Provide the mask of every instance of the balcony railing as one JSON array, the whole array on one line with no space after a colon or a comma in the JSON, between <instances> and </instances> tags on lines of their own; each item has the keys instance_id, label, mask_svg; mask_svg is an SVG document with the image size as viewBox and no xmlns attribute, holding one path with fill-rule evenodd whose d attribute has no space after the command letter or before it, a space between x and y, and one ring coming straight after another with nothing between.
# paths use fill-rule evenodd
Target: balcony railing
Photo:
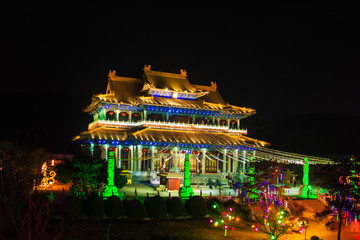
<instances>
[{"instance_id":1,"label":"balcony railing","mask_svg":"<svg viewBox=\"0 0 360 240\"><path fill-rule=\"evenodd\" d=\"M224 126L222 126L214 124L201 124L195 123L175 122L161 121L151 120L129 121L106 120L100 120L98 119L88 125L88 129L91 129L97 126L111 126L125 127L148 126L166 127L181 128L189 128L209 130L218 130L231 133L236 133L247 134L247 129L230 129L228 125Z\"/></svg>"}]
</instances>

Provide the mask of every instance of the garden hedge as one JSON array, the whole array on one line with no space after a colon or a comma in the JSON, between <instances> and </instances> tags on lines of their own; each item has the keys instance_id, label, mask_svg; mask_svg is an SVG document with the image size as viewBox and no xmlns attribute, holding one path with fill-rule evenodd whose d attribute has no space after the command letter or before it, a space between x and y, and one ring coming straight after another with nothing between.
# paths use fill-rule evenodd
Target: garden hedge
<instances>
[{"instance_id":1,"label":"garden hedge","mask_svg":"<svg viewBox=\"0 0 360 240\"><path fill-rule=\"evenodd\" d=\"M88 217L97 219L98 218L102 218L105 214L105 207L104 200L96 194L92 194L85 202L85 212Z\"/></svg>"},{"instance_id":2,"label":"garden hedge","mask_svg":"<svg viewBox=\"0 0 360 240\"><path fill-rule=\"evenodd\" d=\"M109 197L108 197L105 202L106 215L111 218L122 217L125 215L125 211L124 208L123 203L120 198L114 195Z\"/></svg>"},{"instance_id":3,"label":"garden hedge","mask_svg":"<svg viewBox=\"0 0 360 240\"><path fill-rule=\"evenodd\" d=\"M173 197L166 200L166 201L168 213L171 217L183 217L186 213L186 211L184 205L182 201L179 197Z\"/></svg>"},{"instance_id":4,"label":"garden hedge","mask_svg":"<svg viewBox=\"0 0 360 240\"><path fill-rule=\"evenodd\" d=\"M130 201L127 201L125 204L125 212L129 219L142 219L146 217L146 211L145 207L141 202L141 201L135 198Z\"/></svg>"},{"instance_id":5,"label":"garden hedge","mask_svg":"<svg viewBox=\"0 0 360 240\"><path fill-rule=\"evenodd\" d=\"M161 197L157 195L149 199L149 200L145 205L148 216L152 218L162 218L166 217L167 213L167 207L164 199Z\"/></svg>"},{"instance_id":6,"label":"garden hedge","mask_svg":"<svg viewBox=\"0 0 360 240\"><path fill-rule=\"evenodd\" d=\"M188 214L196 218L201 218L207 215L208 211L206 203L204 199L200 196L193 196L188 199L185 204L185 208Z\"/></svg>"}]
</instances>

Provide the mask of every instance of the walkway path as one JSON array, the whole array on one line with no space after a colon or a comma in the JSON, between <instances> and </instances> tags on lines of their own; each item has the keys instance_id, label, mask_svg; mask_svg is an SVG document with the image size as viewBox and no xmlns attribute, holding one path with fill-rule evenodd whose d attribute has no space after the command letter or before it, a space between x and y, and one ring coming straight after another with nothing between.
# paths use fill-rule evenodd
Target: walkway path
<instances>
[{"instance_id":1,"label":"walkway path","mask_svg":"<svg viewBox=\"0 0 360 240\"><path fill-rule=\"evenodd\" d=\"M137 195L140 196L147 196L148 193L150 197L151 196L155 196L159 193L151 186L142 183L136 182L131 183L133 184L128 184L123 187L123 188L118 191L123 192L125 192L126 197L127 196L135 196L135 190L136 188ZM211 189L208 187L202 187L192 186L195 195L200 195L201 191L203 196L210 196L210 192L212 196L219 196L219 189ZM229 192L232 196L237 196L234 190L227 187L225 187L221 189L221 195L224 196L229 196ZM169 192L164 192L160 191L159 194L164 197L169 196ZM178 192L170 192L171 196L178 196Z\"/></svg>"}]
</instances>

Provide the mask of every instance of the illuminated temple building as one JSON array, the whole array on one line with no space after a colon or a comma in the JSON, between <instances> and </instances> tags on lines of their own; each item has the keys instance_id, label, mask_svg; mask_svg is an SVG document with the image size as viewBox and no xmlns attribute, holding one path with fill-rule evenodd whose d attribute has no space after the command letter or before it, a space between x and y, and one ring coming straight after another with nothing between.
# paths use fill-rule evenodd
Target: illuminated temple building
<instances>
[{"instance_id":1,"label":"illuminated temple building","mask_svg":"<svg viewBox=\"0 0 360 240\"><path fill-rule=\"evenodd\" d=\"M115 71L109 71L106 93L93 95L91 104L83 110L93 116L93 121L88 125L88 129L74 139L79 142L93 154L100 154L103 159L107 160L109 152L113 150L117 167L130 170L133 174L146 176L150 171L183 172L185 154L189 154L191 172L199 174L214 174L222 175L242 173L246 167L244 159L249 156L255 154L255 146L268 146L267 142L256 140L246 136L247 130L241 128L241 120L256 113L254 109L230 105L222 98L217 89L217 84L213 82L208 86L190 84L185 70L180 70L179 74L155 71L149 65L144 67L143 78L118 77Z\"/></svg>"}]
</instances>

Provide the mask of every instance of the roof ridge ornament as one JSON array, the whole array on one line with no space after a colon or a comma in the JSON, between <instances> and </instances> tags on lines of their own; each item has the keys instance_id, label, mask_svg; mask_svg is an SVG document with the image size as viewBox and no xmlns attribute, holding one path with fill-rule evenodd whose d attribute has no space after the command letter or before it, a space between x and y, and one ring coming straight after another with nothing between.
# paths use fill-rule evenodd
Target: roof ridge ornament
<instances>
[{"instance_id":1,"label":"roof ridge ornament","mask_svg":"<svg viewBox=\"0 0 360 240\"><path fill-rule=\"evenodd\" d=\"M185 78L187 77L187 73L185 69L180 69L180 75Z\"/></svg>"},{"instance_id":2,"label":"roof ridge ornament","mask_svg":"<svg viewBox=\"0 0 360 240\"><path fill-rule=\"evenodd\" d=\"M144 68L145 73L146 72L151 71L151 65L145 65Z\"/></svg>"},{"instance_id":3,"label":"roof ridge ornament","mask_svg":"<svg viewBox=\"0 0 360 240\"><path fill-rule=\"evenodd\" d=\"M109 79L111 79L111 80L116 78L116 70L109 70L109 74L108 75Z\"/></svg>"}]
</instances>

